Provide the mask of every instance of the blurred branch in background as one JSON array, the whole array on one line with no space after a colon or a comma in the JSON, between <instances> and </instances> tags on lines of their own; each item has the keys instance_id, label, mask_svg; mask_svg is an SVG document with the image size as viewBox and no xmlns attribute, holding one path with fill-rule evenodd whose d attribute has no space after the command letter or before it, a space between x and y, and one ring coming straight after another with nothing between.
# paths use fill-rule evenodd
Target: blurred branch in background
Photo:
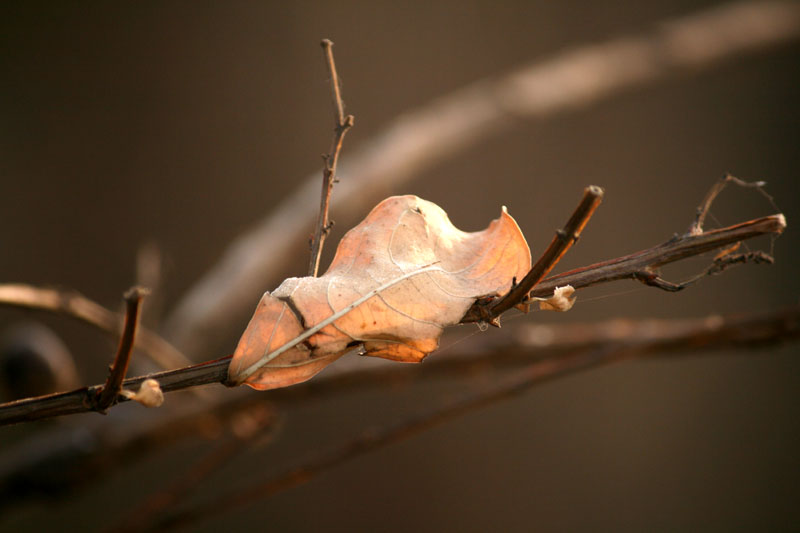
<instances>
[{"instance_id":1,"label":"blurred branch in background","mask_svg":"<svg viewBox=\"0 0 800 533\"><path fill-rule=\"evenodd\" d=\"M746 2L730 4L660 24L654 32L640 36L629 36L565 51L550 59L526 65L502 78L477 82L401 116L352 155L341 159L338 174L347 178L339 186L332 207L341 211L363 211L423 170L509 128L516 119L539 119L595 103L639 87L715 66L724 61L796 38L800 35L800 5L793 2ZM166 335L178 349L195 361L214 356L221 340L250 313L253 297L279 283L288 257L305 253L305 243L317 210L313 201L319 186L316 172L256 227L235 240L216 265L180 301L165 321Z\"/></svg>"},{"instance_id":2,"label":"blurred branch in background","mask_svg":"<svg viewBox=\"0 0 800 533\"><path fill-rule=\"evenodd\" d=\"M190 437L216 438L228 424L236 424L236 413L246 413L268 402L277 406L300 402L320 401L333 396L370 388L383 389L389 386L408 385L423 379L485 377L504 370L526 368L520 375L536 376L525 387L575 371L613 362L622 358L659 354L672 356L732 348L758 348L800 339L800 305L763 313L671 320L641 320L617 319L593 324L537 325L528 324L509 329L505 336L477 337L466 346L440 354L420 367L390 364L370 369L361 369L340 365L319 378L293 387L271 391L269 395L260 394L238 395L231 391L215 407L193 404L172 415L171 420L152 420L148 423L118 428L113 432L92 439L86 428L64 435L64 428L53 428L29 440L4 449L0 459L0 506L44 496L56 497L75 490L111 473L115 467L128 466L151 453ZM462 409L448 403L383 433L399 435L364 444L357 444L370 438L360 437L343 448L336 448L298 469L258 487L278 487L282 490L301 480L296 471L312 470L316 473L350 457L420 431L429 424L461 413ZM273 493L274 488L256 488L257 498ZM502 384L487 390L502 391Z\"/></svg>"},{"instance_id":3,"label":"blurred branch in background","mask_svg":"<svg viewBox=\"0 0 800 533\"><path fill-rule=\"evenodd\" d=\"M197 459L184 474L171 482L159 487L154 493L145 495L144 501L139 505L114 527L112 531L134 531L145 526L188 495L201 483L247 448L256 445L264 446L273 438L280 428L278 414L268 405L256 404L236 411L232 419L230 435L218 440L209 452Z\"/></svg>"},{"instance_id":4,"label":"blurred branch in background","mask_svg":"<svg viewBox=\"0 0 800 533\"><path fill-rule=\"evenodd\" d=\"M75 291L35 287L30 285L15 283L17 284L0 284L0 306L8 306L42 310L59 314L81 321L107 333L117 336L122 333L124 316L108 310ZM136 347L162 368L175 368L190 364L187 358L168 342L154 332L142 327L138 329Z\"/></svg>"},{"instance_id":5,"label":"blurred branch in background","mask_svg":"<svg viewBox=\"0 0 800 533\"><path fill-rule=\"evenodd\" d=\"M690 349L695 353L733 345L748 346L797 338L800 333L800 306L775 312L733 317L714 316L705 319L666 321L624 321L588 326L581 337L583 342L576 342L571 336L580 329L573 326L555 327L551 341L543 346L532 337L517 348L528 352L528 357L543 354L536 346L556 348L564 342L573 347L560 356L548 358L522 367L486 386L478 387L456 400L442 401L440 405L394 425L367 429L342 445L331 448L308 461L279 475L234 491L215 500L177 512L166 512L164 518L144 530L166 530L198 522L213 516L232 512L309 481L322 472L366 453L406 439L455 418L500 401L514 397L541 383L599 366L652 354L675 355ZM494 364L496 358L509 354L506 349L486 352L477 358L488 364ZM464 364L463 357L452 357L447 361L439 361L439 370L447 369L449 363Z\"/></svg>"}]
</instances>

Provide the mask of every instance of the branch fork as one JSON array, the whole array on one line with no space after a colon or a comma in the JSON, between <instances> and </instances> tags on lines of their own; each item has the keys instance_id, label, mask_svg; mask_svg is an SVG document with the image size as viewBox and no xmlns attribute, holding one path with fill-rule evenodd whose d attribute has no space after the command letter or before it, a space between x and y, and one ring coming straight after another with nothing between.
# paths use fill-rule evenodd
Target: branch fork
<instances>
[{"instance_id":1,"label":"branch fork","mask_svg":"<svg viewBox=\"0 0 800 533\"><path fill-rule=\"evenodd\" d=\"M601 187L592 185L583 190L583 195L577 207L563 228L559 229L548 247L536 263L520 282L512 284L511 290L502 297L481 299L474 304L462 319L462 323L477 322L491 325L496 327L500 326L499 318L501 314L513 307L528 311L531 291L552 269L569 249L579 240L581 232L603 199L604 191Z\"/></svg>"},{"instance_id":2,"label":"branch fork","mask_svg":"<svg viewBox=\"0 0 800 533\"><path fill-rule=\"evenodd\" d=\"M747 182L728 174L711 188L698 208L694 222L683 236L677 235L664 244L623 257L577 269L545 279L543 278L578 239L582 230L603 198L603 190L595 186L587 187L578 206L565 226L557 232L548 248L520 283L515 283L505 296L480 298L465 315L461 322L487 324L499 327L499 315L514 306L526 312L531 299L539 297L552 297L556 288L568 286L578 289L603 282L625 279L635 279L647 285L671 292L677 292L704 277L717 274L733 265L745 263L770 264L774 262L772 256L762 251L734 254L741 241L764 234L780 235L786 227L785 216L779 213L716 230L704 231L703 224L713 202L722 190L729 184L755 189L768 199L773 208L778 209L772 198L763 189L764 181ZM682 283L669 282L661 277L659 269L663 265L716 249L725 246L705 271Z\"/></svg>"}]
</instances>

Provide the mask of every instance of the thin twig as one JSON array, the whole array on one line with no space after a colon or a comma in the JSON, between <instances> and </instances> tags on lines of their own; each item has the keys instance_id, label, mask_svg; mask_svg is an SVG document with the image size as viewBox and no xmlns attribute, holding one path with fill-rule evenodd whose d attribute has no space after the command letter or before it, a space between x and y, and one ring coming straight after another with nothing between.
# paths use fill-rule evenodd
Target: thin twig
<instances>
[{"instance_id":1,"label":"thin twig","mask_svg":"<svg viewBox=\"0 0 800 533\"><path fill-rule=\"evenodd\" d=\"M42 310L59 314L78 320L115 336L121 334L122 316L105 308L75 291L36 287L25 284L0 284L0 305ZM186 366L192 364L182 353L156 333L143 327L139 327L136 348L141 350L157 364L163 368L173 368Z\"/></svg>"},{"instance_id":2,"label":"thin twig","mask_svg":"<svg viewBox=\"0 0 800 533\"><path fill-rule=\"evenodd\" d=\"M776 207L771 197L764 192L763 188L766 183L764 181L752 182L747 182L728 174L716 182L708 192L700 206L698 206L695 220L690 227L688 233L691 235L697 235L702 233L705 220L712 204L716 198L728 184L732 183L741 187L758 189L764 195L768 198L774 207Z\"/></svg>"},{"instance_id":3,"label":"thin twig","mask_svg":"<svg viewBox=\"0 0 800 533\"><path fill-rule=\"evenodd\" d=\"M126 308L125 321L116 356L107 379L97 395L94 405L95 410L103 412L114 404L122 388L122 384L128 369L136 335L139 318L139 310L142 299L147 294L147 290L140 287L134 287L125 293Z\"/></svg>"},{"instance_id":4,"label":"thin twig","mask_svg":"<svg viewBox=\"0 0 800 533\"><path fill-rule=\"evenodd\" d=\"M368 429L342 445L334 447L303 464L279 475L193 508L170 514L147 531L158 531L183 526L218 515L235 511L311 480L317 475L334 467L369 452L406 439L457 417L527 391L534 386L578 372L628 359L665 351L678 352L691 345L693 353L738 344L775 339L773 326L791 328L793 338L800 333L797 308L787 317L782 315L776 323L772 318L765 323L765 315L737 318L721 318L695 321L694 327L682 328L672 336L610 342L588 349L573 350L565 356L536 362L514 372L508 377L456 400L447 402L393 426Z\"/></svg>"},{"instance_id":5,"label":"thin twig","mask_svg":"<svg viewBox=\"0 0 800 533\"><path fill-rule=\"evenodd\" d=\"M543 280L530 293L534 297L550 295L556 287L569 284L577 289L600 283L622 279L637 279L649 285L660 287L658 282L662 282L655 269L659 266L728 245L733 242L769 234L780 234L786 227L785 218L780 213L697 235L685 235L658 246L627 256L581 268ZM19 400L0 405L0 425L16 423L92 410L86 404L88 398L97 393L98 385L69 392ZM213 383L224 383L227 378L227 368L231 357L219 359L183 368L132 378L124 382L125 388L135 388L148 378L158 381L163 391L168 392Z\"/></svg>"},{"instance_id":6,"label":"thin twig","mask_svg":"<svg viewBox=\"0 0 800 533\"><path fill-rule=\"evenodd\" d=\"M333 54L333 42L325 38L321 43L325 54L326 63L331 81L331 90L335 115L335 128L330 153L323 158L325 165L323 173L320 207L315 233L312 239L311 248L311 256L309 266L309 276L317 277L323 246L332 224L329 220L329 206L333 186L336 181L336 170L345 134L355 124L353 115L344 116L344 104L341 97L339 81Z\"/></svg>"},{"instance_id":7,"label":"thin twig","mask_svg":"<svg viewBox=\"0 0 800 533\"><path fill-rule=\"evenodd\" d=\"M462 322L484 321L499 327L498 317L504 312L519 304L524 303L533 287L544 278L578 239L583 229L602 200L604 192L602 188L595 186L589 186L584 190L582 198L572 215L563 228L557 231L555 236L546 250L524 278L518 283L504 296L494 301L487 301L479 300L466 314Z\"/></svg>"},{"instance_id":8,"label":"thin twig","mask_svg":"<svg viewBox=\"0 0 800 533\"><path fill-rule=\"evenodd\" d=\"M679 285L667 282L659 276L658 267L694 256L744 240L763 235L780 235L786 227L785 217L780 213L696 235L684 235L657 246L622 257L576 269L545 279L530 292L532 297L550 296L556 287L570 285L577 289L601 283L624 279L636 279L650 286L672 291L684 288Z\"/></svg>"}]
</instances>

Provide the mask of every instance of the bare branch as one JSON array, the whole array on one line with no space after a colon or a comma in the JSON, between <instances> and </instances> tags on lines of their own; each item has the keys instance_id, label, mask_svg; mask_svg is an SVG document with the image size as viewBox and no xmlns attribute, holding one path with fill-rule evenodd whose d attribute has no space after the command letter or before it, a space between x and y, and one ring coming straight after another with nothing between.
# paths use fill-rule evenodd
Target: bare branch
<instances>
[{"instance_id":1,"label":"bare branch","mask_svg":"<svg viewBox=\"0 0 800 533\"><path fill-rule=\"evenodd\" d=\"M355 124L353 115L344 116L344 105L341 97L339 81L333 54L333 42L325 38L321 44L325 54L327 67L331 80L331 89L333 100L336 124L330 153L324 157L325 166L323 173L320 207L316 228L311 245L311 256L309 266L309 276L317 277L324 242L332 224L329 220L329 206L333 186L336 181L336 170L345 134Z\"/></svg>"},{"instance_id":2,"label":"bare branch","mask_svg":"<svg viewBox=\"0 0 800 533\"><path fill-rule=\"evenodd\" d=\"M577 289L601 283L624 279L636 279L648 285L668 290L679 290L684 287L668 283L661 279L657 270L660 266L704 253L740 241L763 235L780 235L786 227L785 216L778 214L752 220L731 226L695 235L686 235L674 238L666 243L622 257L576 269L545 279L531 291L531 296L539 297L550 295L557 286L570 285Z\"/></svg>"},{"instance_id":3,"label":"bare branch","mask_svg":"<svg viewBox=\"0 0 800 533\"><path fill-rule=\"evenodd\" d=\"M95 385L68 392L56 393L39 397L23 399L0 404L0 425L12 424L77 413L93 411L93 402L103 385ZM158 382L163 392L171 392L213 383L223 383L226 378L230 356L224 358L187 367L126 379L123 383L122 388L136 390L145 380L152 379ZM128 400L119 398L118 404Z\"/></svg>"},{"instance_id":4,"label":"bare branch","mask_svg":"<svg viewBox=\"0 0 800 533\"><path fill-rule=\"evenodd\" d=\"M348 180L339 185L334 203L338 210L357 212L375 204L389 190L396 189L420 172L512 126L517 118L539 119L594 104L647 84L701 71L732 58L797 38L800 33L800 5L792 2L747 2L723 5L655 26L655 30L643 36L629 36L568 50L546 60L525 65L505 77L474 83L398 118L363 147L339 163ZM215 342L231 333L238 319L245 319L259 294L284 277L288 258L302 253L316 210L307 202L319 189L319 177L316 173L257 226L234 242L213 269L183 298L166 322L168 337L189 357L212 356L217 350Z\"/></svg>"},{"instance_id":5,"label":"bare branch","mask_svg":"<svg viewBox=\"0 0 800 533\"><path fill-rule=\"evenodd\" d=\"M659 266L725 246L735 242L767 234L780 234L786 226L784 215L773 215L697 235L685 235L658 246L623 257L581 268L544 280L531 291L532 296L542 296L551 294L555 287L569 284L577 289L599 283L623 279L637 279L647 284L665 288L655 269ZM0 405L0 425L9 424L92 410L87 402L99 389L95 386L70 392L20 400ZM156 379L164 393L211 383L226 383L229 357L192 366L129 379L123 384L127 388L135 388L147 379Z\"/></svg>"}]
</instances>

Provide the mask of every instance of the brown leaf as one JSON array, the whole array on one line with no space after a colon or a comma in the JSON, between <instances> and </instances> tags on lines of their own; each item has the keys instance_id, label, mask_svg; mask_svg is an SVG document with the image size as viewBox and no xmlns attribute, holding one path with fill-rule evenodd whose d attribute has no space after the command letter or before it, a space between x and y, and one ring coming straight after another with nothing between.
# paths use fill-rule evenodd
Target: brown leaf
<instances>
[{"instance_id":1,"label":"brown leaf","mask_svg":"<svg viewBox=\"0 0 800 533\"><path fill-rule=\"evenodd\" d=\"M265 294L238 345L229 368L229 383L244 383L256 389L271 389L305 381L356 345L362 345L366 354L404 362L418 362L435 349L444 327L458 323L477 298L501 294L509 290L515 278L520 279L529 271L531 262L529 249L516 223L505 210L483 232L465 233L454 227L443 210L432 203L411 195L388 198L375 207L365 220L347 233L340 243L331 266L322 277L288 278L274 292ZM285 351L278 354L272 353L283 346Z\"/></svg>"}]
</instances>

